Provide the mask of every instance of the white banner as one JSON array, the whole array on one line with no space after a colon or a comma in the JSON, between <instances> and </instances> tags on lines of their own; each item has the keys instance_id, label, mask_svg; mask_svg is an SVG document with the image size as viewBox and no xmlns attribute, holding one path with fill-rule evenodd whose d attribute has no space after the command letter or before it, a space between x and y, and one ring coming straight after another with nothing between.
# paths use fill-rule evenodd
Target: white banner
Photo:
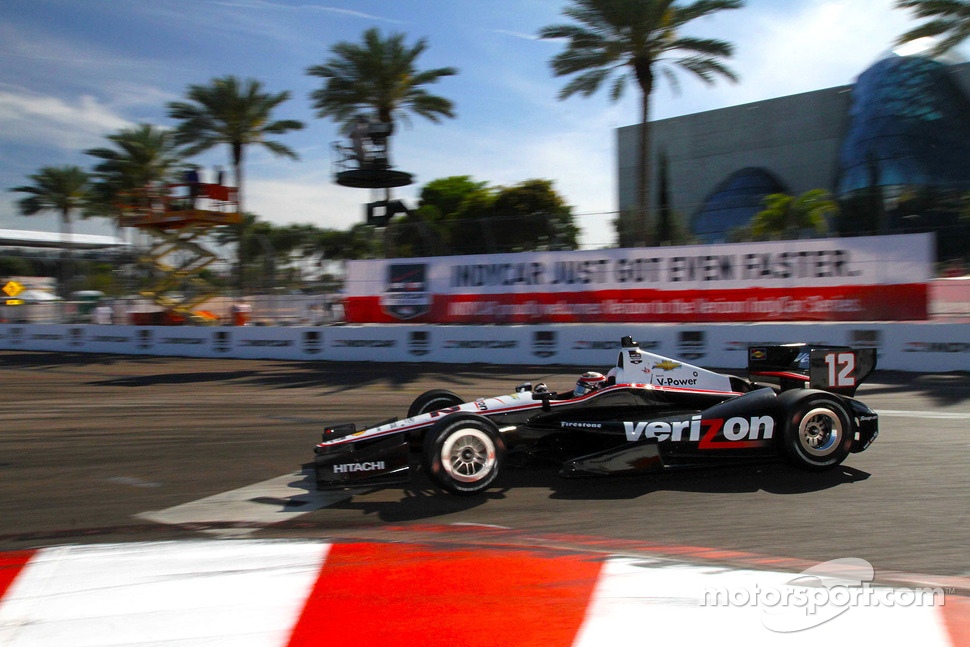
<instances>
[{"instance_id":1,"label":"white banner","mask_svg":"<svg viewBox=\"0 0 970 647\"><path fill-rule=\"evenodd\" d=\"M520 326L433 326L427 325L280 327L97 326L93 325L0 324L0 351L42 351L223 358L348 361L377 361L388 367L389 375L396 363L413 362L508 365L567 365L599 370L614 363L621 336L632 335L647 350L703 366L736 370L746 368L748 345L801 342L878 349L878 369L922 373L966 370L970 363L970 324L857 323L823 324L806 323L665 325L635 324Z\"/></svg>"},{"instance_id":2,"label":"white banner","mask_svg":"<svg viewBox=\"0 0 970 647\"><path fill-rule=\"evenodd\" d=\"M351 323L527 324L639 322L841 321L926 319L927 313L927 285L932 276L934 238L932 234L634 249L622 249L348 261L345 294L346 319Z\"/></svg>"},{"instance_id":3,"label":"white banner","mask_svg":"<svg viewBox=\"0 0 970 647\"><path fill-rule=\"evenodd\" d=\"M610 249L593 251L575 251L347 261L347 296L360 296L421 291L436 294L506 294L510 292L574 292L579 289L618 290L634 287L647 287L659 290L693 290L907 284L930 281L934 256L932 234L804 240L675 247Z\"/></svg>"}]
</instances>

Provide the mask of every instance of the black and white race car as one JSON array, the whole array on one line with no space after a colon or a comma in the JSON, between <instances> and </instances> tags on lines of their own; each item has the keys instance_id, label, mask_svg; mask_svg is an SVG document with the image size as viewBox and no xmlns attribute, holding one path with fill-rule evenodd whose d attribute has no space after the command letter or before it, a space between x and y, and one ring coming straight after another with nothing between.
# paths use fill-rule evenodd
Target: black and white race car
<instances>
[{"instance_id":1,"label":"black and white race car","mask_svg":"<svg viewBox=\"0 0 970 647\"><path fill-rule=\"evenodd\" d=\"M316 482L320 489L368 487L408 482L417 461L437 486L458 495L475 495L491 486L507 461L517 455L558 461L563 476L622 475L728 463L755 462L784 458L805 469L820 470L837 466L851 453L864 451L878 436L877 414L853 397L858 386L875 368L876 350L799 344L750 346L747 379L712 371L645 351L630 337L623 337L616 365L607 375L592 372L581 375L574 389L559 394L542 385L522 384L511 394L465 402L452 391L438 389L426 392L413 401L405 419L393 419L358 431L353 423L328 427L315 449L314 466Z\"/></svg>"}]
</instances>

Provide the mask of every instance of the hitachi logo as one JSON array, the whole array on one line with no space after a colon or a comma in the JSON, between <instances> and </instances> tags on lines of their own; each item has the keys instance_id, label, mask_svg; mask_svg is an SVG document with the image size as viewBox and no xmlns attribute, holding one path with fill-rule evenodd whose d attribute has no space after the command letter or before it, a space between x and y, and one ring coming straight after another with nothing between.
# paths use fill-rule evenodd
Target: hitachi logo
<instances>
[{"instance_id":1,"label":"hitachi logo","mask_svg":"<svg viewBox=\"0 0 970 647\"><path fill-rule=\"evenodd\" d=\"M381 470L385 469L385 461L377 461L375 462L351 463L333 465L333 473L338 474L357 472L364 472Z\"/></svg>"}]
</instances>

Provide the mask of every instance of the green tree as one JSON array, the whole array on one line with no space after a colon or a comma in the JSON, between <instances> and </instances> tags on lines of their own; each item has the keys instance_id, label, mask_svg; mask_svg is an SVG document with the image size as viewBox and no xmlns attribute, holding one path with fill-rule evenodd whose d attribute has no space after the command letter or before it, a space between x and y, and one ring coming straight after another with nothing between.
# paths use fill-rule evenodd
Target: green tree
<instances>
[{"instance_id":1,"label":"green tree","mask_svg":"<svg viewBox=\"0 0 970 647\"><path fill-rule=\"evenodd\" d=\"M176 141L181 145L186 145L185 155L192 156L222 144L230 147L230 158L240 202L239 209L243 211L243 166L246 147L252 145L263 146L275 155L297 160L298 156L291 148L269 137L304 128L304 123L293 119L272 120L272 112L291 97L289 92L274 94L263 92L261 82L253 79L242 81L233 76L212 79L209 85L190 85L187 94L188 102L172 102L168 104L169 116L180 122L176 130Z\"/></svg>"},{"instance_id":2,"label":"green tree","mask_svg":"<svg viewBox=\"0 0 970 647\"><path fill-rule=\"evenodd\" d=\"M288 91L274 94L264 92L260 81L252 79L241 81L232 75L214 79L207 85L190 85L187 92L188 101L168 103L169 116L180 122L176 130L176 141L181 145L186 145L185 155L191 156L223 144L228 144L240 209L243 213L243 168L245 151L250 144L263 146L275 155L297 160L298 156L293 150L270 137L304 128L304 123L293 119L273 120L272 112L291 97ZM245 258L239 253L238 264L242 267ZM242 291L242 271L237 278Z\"/></svg>"},{"instance_id":3,"label":"green tree","mask_svg":"<svg viewBox=\"0 0 970 647\"><path fill-rule=\"evenodd\" d=\"M658 74L664 76L677 90L679 86L674 70L679 67L711 85L719 75L736 82L736 74L724 64L724 60L733 54L733 46L724 40L683 36L681 31L688 23L719 11L744 7L744 0L698 0L682 6L671 0L574 0L561 12L576 23L547 26L539 31L539 37L546 39L564 39L568 41L565 49L550 61L554 76L577 75L563 87L559 94L560 101L576 94L588 97L596 92L613 76L609 97L615 101L621 97L628 82L632 80L641 90L637 184L637 214L642 227L638 242L648 245L651 241L650 188L650 101Z\"/></svg>"},{"instance_id":4,"label":"green tree","mask_svg":"<svg viewBox=\"0 0 970 647\"><path fill-rule=\"evenodd\" d=\"M107 138L115 147L102 147L86 150L86 154L101 160L93 169L93 208L101 215L114 218L118 215L116 206L121 195L127 192L143 189L155 183L165 183L171 180L173 172L182 161L177 147L174 132L148 124L140 124L130 128L123 129Z\"/></svg>"},{"instance_id":5,"label":"green tree","mask_svg":"<svg viewBox=\"0 0 970 647\"><path fill-rule=\"evenodd\" d=\"M810 232L814 235L820 235L828 232L828 220L837 216L839 212L839 207L827 190L815 189L804 193L796 197L785 194L769 194L763 200L765 208L753 217L750 225L751 235L755 240L799 239L803 232Z\"/></svg>"},{"instance_id":6,"label":"green tree","mask_svg":"<svg viewBox=\"0 0 970 647\"><path fill-rule=\"evenodd\" d=\"M413 113L437 123L441 117L454 118L454 105L450 100L430 93L423 87L458 73L452 66L419 71L416 65L417 58L427 49L427 39L419 39L414 46L405 45L405 34L392 34L385 39L375 27L364 32L362 44L340 42L332 47L332 55L324 64L311 66L307 70L308 75L324 79L324 86L312 92L310 96L319 118L330 118L348 127L358 114L368 113L387 126L392 135L396 119L408 120L408 113Z\"/></svg>"},{"instance_id":7,"label":"green tree","mask_svg":"<svg viewBox=\"0 0 970 647\"><path fill-rule=\"evenodd\" d=\"M29 194L17 202L21 215L29 216L48 211L59 213L62 241L67 246L62 249L62 257L60 281L60 289L65 294L70 292L67 283L71 275L71 258L70 251L73 217L74 212L82 210L88 204L90 193L90 175L79 167L67 165L58 167L48 166L29 176L33 184L14 187L9 191Z\"/></svg>"},{"instance_id":8,"label":"green tree","mask_svg":"<svg viewBox=\"0 0 970 647\"><path fill-rule=\"evenodd\" d=\"M343 260L376 258L380 257L380 249L375 236L373 236L373 228L363 223L357 223L346 232L331 230L322 230L317 237L316 247L325 260Z\"/></svg>"},{"instance_id":9,"label":"green tree","mask_svg":"<svg viewBox=\"0 0 970 647\"><path fill-rule=\"evenodd\" d=\"M460 175L432 180L423 186L419 194L418 212L427 220L434 222L444 219L459 217L476 197L488 195L488 183L475 181L469 175Z\"/></svg>"},{"instance_id":10,"label":"green tree","mask_svg":"<svg viewBox=\"0 0 970 647\"><path fill-rule=\"evenodd\" d=\"M578 228L574 225L571 210L560 195L554 191L552 180L532 179L498 191L492 207L494 213L491 219L495 224L492 228L496 235L499 247L505 251L531 251L561 249L577 249Z\"/></svg>"},{"instance_id":11,"label":"green tree","mask_svg":"<svg viewBox=\"0 0 970 647\"><path fill-rule=\"evenodd\" d=\"M491 187L468 176L452 176L431 181L421 188L419 205L410 218L396 219L391 228L392 251L398 255L471 254L559 249L576 249L578 229L574 224L571 209L554 189L552 181L541 179L528 180L509 187Z\"/></svg>"},{"instance_id":12,"label":"green tree","mask_svg":"<svg viewBox=\"0 0 970 647\"><path fill-rule=\"evenodd\" d=\"M919 19L928 19L926 22L904 33L897 40L895 44L899 45L924 38L939 39L938 43L929 51L934 56L942 54L954 48L970 37L970 2L963 0L897 0L895 8L912 9L915 17Z\"/></svg>"}]
</instances>

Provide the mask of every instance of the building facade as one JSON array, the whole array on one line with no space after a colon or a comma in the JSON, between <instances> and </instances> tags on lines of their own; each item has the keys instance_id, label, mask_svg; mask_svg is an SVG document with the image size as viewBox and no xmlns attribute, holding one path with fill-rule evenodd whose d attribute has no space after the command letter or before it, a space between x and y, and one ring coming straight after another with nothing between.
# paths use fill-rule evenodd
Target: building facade
<instances>
[{"instance_id":1,"label":"building facade","mask_svg":"<svg viewBox=\"0 0 970 647\"><path fill-rule=\"evenodd\" d=\"M961 215L970 184L970 64L948 64L924 58L889 55L866 70L852 84L652 122L651 180L654 213L659 212L660 160L666 159L666 192L668 205L682 230L687 230L699 243L729 241L732 230L746 225L762 207L762 198L771 192L798 195L814 189L826 189L839 201L843 211L831 227L833 232L847 235L936 230L943 243L940 258L957 255L967 246L970 223ZM638 137L636 124L617 129L618 206L621 213L636 210Z\"/></svg>"}]
</instances>

